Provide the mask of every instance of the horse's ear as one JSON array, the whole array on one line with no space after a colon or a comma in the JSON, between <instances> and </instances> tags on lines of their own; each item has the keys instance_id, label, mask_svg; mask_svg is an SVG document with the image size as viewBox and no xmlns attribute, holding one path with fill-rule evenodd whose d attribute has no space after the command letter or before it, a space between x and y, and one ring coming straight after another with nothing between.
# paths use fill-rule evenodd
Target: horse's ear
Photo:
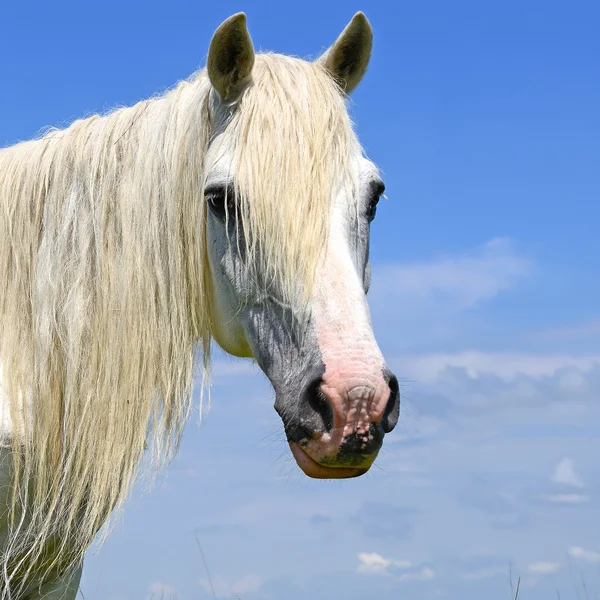
<instances>
[{"instance_id":1,"label":"horse's ear","mask_svg":"<svg viewBox=\"0 0 600 600\"><path fill-rule=\"evenodd\" d=\"M373 32L370 24L363 12L357 12L335 42L318 60L338 82L344 91L348 94L356 87L366 72L370 58L372 46Z\"/></svg>"},{"instance_id":2,"label":"horse's ear","mask_svg":"<svg viewBox=\"0 0 600 600\"><path fill-rule=\"evenodd\" d=\"M210 44L207 61L208 74L212 84L223 101L228 103L236 101L249 80L254 63L255 57L253 45L246 26L246 15L240 12L226 19L216 30Z\"/></svg>"}]
</instances>

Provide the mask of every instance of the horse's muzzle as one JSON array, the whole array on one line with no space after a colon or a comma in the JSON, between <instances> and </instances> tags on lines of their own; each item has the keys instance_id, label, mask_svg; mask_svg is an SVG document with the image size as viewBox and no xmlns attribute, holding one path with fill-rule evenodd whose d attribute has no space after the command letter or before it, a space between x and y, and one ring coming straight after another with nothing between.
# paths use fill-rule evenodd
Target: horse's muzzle
<instances>
[{"instance_id":1,"label":"horse's muzzle","mask_svg":"<svg viewBox=\"0 0 600 600\"><path fill-rule=\"evenodd\" d=\"M293 455L299 466L307 476L318 478L343 478L359 476L368 471L380 450L384 436L394 428L398 420L400 399L397 378L385 368L380 379L370 384L361 379L360 385L344 387L330 385L322 376L314 377L301 392L295 411L280 411L285 427L286 435Z\"/></svg>"}]
</instances>

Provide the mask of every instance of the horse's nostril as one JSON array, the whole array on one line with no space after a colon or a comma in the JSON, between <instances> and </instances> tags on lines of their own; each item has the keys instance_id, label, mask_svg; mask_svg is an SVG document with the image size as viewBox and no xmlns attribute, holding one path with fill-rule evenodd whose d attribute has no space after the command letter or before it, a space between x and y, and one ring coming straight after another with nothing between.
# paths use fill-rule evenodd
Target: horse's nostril
<instances>
[{"instance_id":1,"label":"horse's nostril","mask_svg":"<svg viewBox=\"0 0 600 600\"><path fill-rule=\"evenodd\" d=\"M396 425L399 419L400 403L399 385L397 379L391 372L386 370L384 376L388 383L390 390L390 394L383 417L381 422L384 432L388 433L392 431Z\"/></svg>"},{"instance_id":2,"label":"horse's nostril","mask_svg":"<svg viewBox=\"0 0 600 600\"><path fill-rule=\"evenodd\" d=\"M305 389L301 402L304 406L300 406L300 412L317 431L329 432L333 427L333 411L329 400L321 390L322 378L318 377L311 382Z\"/></svg>"}]
</instances>

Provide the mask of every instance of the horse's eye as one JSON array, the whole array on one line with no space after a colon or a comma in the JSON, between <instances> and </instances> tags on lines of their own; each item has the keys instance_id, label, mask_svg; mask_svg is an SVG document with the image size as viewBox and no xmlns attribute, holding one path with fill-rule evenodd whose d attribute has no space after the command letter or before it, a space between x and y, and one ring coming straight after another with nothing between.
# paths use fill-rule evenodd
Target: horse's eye
<instances>
[{"instance_id":1,"label":"horse's eye","mask_svg":"<svg viewBox=\"0 0 600 600\"><path fill-rule=\"evenodd\" d=\"M371 199L367 211L367 218L369 222L373 221L376 215L377 207L377 205L380 199L380 196L376 196Z\"/></svg>"},{"instance_id":2,"label":"horse's eye","mask_svg":"<svg viewBox=\"0 0 600 600\"><path fill-rule=\"evenodd\" d=\"M372 189L370 201L367 210L367 218L369 222L373 221L376 215L377 207L379 201L385 190L385 186L382 182L378 182L373 185Z\"/></svg>"},{"instance_id":3,"label":"horse's eye","mask_svg":"<svg viewBox=\"0 0 600 600\"><path fill-rule=\"evenodd\" d=\"M235 192L231 187L221 186L212 186L207 188L206 188L204 193L207 204L213 214L220 219L225 219L227 213L230 217L235 214Z\"/></svg>"}]
</instances>

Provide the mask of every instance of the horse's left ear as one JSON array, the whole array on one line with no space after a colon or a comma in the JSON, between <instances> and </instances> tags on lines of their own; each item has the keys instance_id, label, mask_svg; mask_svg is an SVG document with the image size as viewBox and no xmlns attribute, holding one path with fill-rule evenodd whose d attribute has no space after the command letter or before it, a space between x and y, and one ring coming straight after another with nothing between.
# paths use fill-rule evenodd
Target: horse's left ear
<instances>
[{"instance_id":1,"label":"horse's left ear","mask_svg":"<svg viewBox=\"0 0 600 600\"><path fill-rule=\"evenodd\" d=\"M335 42L318 60L338 82L344 91L348 94L356 87L366 72L370 58L372 46L373 32L370 24L363 12L357 12Z\"/></svg>"},{"instance_id":2,"label":"horse's left ear","mask_svg":"<svg viewBox=\"0 0 600 600\"><path fill-rule=\"evenodd\" d=\"M246 26L246 15L242 13L237 13L224 21L216 30L210 44L207 61L207 71L212 84L223 101L228 103L236 101L250 78L255 58L253 44Z\"/></svg>"}]
</instances>

